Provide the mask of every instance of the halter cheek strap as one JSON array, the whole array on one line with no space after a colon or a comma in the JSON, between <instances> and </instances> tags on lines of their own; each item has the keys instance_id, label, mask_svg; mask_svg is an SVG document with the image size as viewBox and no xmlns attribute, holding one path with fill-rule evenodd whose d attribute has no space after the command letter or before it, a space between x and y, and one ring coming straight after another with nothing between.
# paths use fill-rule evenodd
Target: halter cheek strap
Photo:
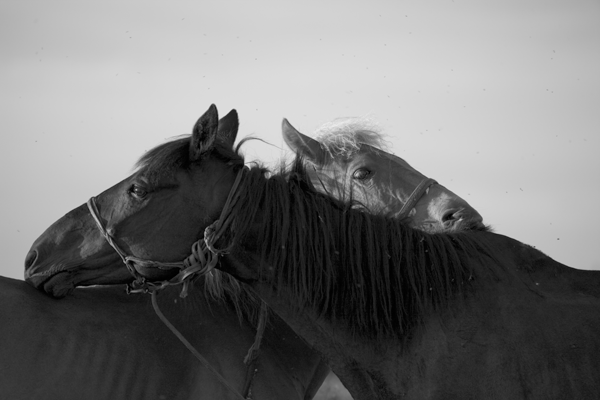
<instances>
[{"instance_id":1,"label":"halter cheek strap","mask_svg":"<svg viewBox=\"0 0 600 400\"><path fill-rule=\"evenodd\" d=\"M125 253L108 232L101 220L95 197L90 198L87 203L88 208L98 228L106 240L119 256L135 280L132 284L128 285L128 293L150 293L155 312L163 322L180 340L197 359L206 367L238 398L245 400L250 399L251 383L256 372L255 364L266 323L268 311L264 302L262 304L255 342L249 351L244 362L249 366L244 384L243 395L231 386L228 381L213 368L210 364L185 338L168 320L159 309L156 297L158 291L169 285L184 284L180 297L186 297L190 279L197 274L205 274L209 272L216 266L219 256L226 253L228 249L217 249L212 246L219 238L232 221L227 217L239 197L236 193L246 167L238 172L219 219L205 229L204 237L193 244L190 255L181 262L162 262L144 259ZM144 276L139 273L138 268L180 269L179 273L170 280L157 283L147 282Z\"/></svg>"},{"instance_id":2,"label":"halter cheek strap","mask_svg":"<svg viewBox=\"0 0 600 400\"><path fill-rule=\"evenodd\" d=\"M230 249L215 249L214 244L228 227L232 221L229 217L231 209L237 202L239 195L238 190L244 171L248 168L244 167L238 173L227 198L219 219L205 229L204 237L195 242L191 248L191 254L182 261L176 262L164 262L145 259L128 254L122 250L115 240L109 233L101 220L95 197L90 198L87 202L88 209L102 235L108 243L120 257L130 273L134 278L134 282L128 286L128 293L145 292L158 290L170 285L183 284L181 296L185 298L190 279L197 274L201 275L209 272L216 266L219 256L226 253ZM163 270L179 269L181 271L176 276L167 281L156 283L148 282L139 270L157 268Z\"/></svg>"},{"instance_id":3,"label":"halter cheek strap","mask_svg":"<svg viewBox=\"0 0 600 400\"><path fill-rule=\"evenodd\" d=\"M95 197L91 197L87 202L88 209L102 235L108 243L120 257L128 270L138 283L143 283L145 279L137 270L136 266L144 268L158 268L163 269L182 268L183 264L182 262L175 262L167 263L143 259L132 255L127 255L118 245L112 236L108 232L100 219Z\"/></svg>"}]
</instances>

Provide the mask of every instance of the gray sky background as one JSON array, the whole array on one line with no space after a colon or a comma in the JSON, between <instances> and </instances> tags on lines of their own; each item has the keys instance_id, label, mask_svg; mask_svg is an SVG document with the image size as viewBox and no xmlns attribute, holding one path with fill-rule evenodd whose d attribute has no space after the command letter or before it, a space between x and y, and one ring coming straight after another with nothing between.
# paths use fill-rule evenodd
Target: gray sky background
<instances>
[{"instance_id":1,"label":"gray sky background","mask_svg":"<svg viewBox=\"0 0 600 400\"><path fill-rule=\"evenodd\" d=\"M580 269L600 269L600 216L598 210L600 195L600 4L597 0L467 1L195 1L191 2L113 1L0 1L0 105L1 242L4 257L0 275L23 279L23 260L32 242L57 218L127 176L140 154L168 138L190 131L196 119L214 102L223 114L236 107L241 117L240 137L252 134L282 148L280 121L285 116L300 130L310 135L320 124L339 117L367 115L378 121L393 146L390 150L466 199L496 231L533 245L559 261ZM256 143L247 147L248 158L272 161L285 154L280 148Z\"/></svg>"}]
</instances>

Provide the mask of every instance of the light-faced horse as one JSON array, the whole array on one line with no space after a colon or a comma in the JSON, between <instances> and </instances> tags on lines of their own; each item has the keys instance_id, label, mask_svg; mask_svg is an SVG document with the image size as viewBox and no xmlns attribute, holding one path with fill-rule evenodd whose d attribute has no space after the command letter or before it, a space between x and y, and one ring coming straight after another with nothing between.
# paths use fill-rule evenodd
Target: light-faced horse
<instances>
[{"instance_id":1,"label":"light-faced horse","mask_svg":"<svg viewBox=\"0 0 600 400\"><path fill-rule=\"evenodd\" d=\"M51 298L22 281L0 277L0 398L11 400L64 400L227 399L239 399L181 343L154 313L149 296L130 296L120 287L99 287L76 290L73 295L59 301ZM228 305L222 302L207 301L200 281L194 284L185 300L179 298L179 288L166 288L157 298L163 313L231 386L239 393L252 392L253 398L279 399L284 398L297 399L312 398L328 370L319 371L319 358L277 317L266 327L264 343L253 370L249 371L243 360L254 341L255 329L238 318ZM246 373L255 374L250 380ZM251 383L250 390L243 387Z\"/></svg>"},{"instance_id":2,"label":"light-faced horse","mask_svg":"<svg viewBox=\"0 0 600 400\"><path fill-rule=\"evenodd\" d=\"M412 227L431 232L444 232L468 229L485 229L480 214L464 200L434 180L426 177L401 158L382 150L384 143L382 136L368 119L351 118L333 121L318 129L318 138L314 139L299 132L284 118L282 125L283 138L290 147L307 162L307 171L316 189L343 201L353 201L370 212L400 219Z\"/></svg>"},{"instance_id":3,"label":"light-faced horse","mask_svg":"<svg viewBox=\"0 0 600 400\"><path fill-rule=\"evenodd\" d=\"M197 240L206 249L205 256L220 255L219 267L249 284L286 322L325 358L355 399L420 398L442 399L465 398L539 399L558 398L594 398L600 390L600 278L597 272L576 270L558 263L532 248L505 236L479 231L429 235L392 219L371 215L315 191L300 161L290 172L271 174L257 167L247 170L231 149L232 143L216 129L216 110L213 106L198 122L193 136L158 147L142 158L138 172L99 195L95 201L103 228L95 233L89 216L77 215L81 229L38 240L28 258L26 275L31 284L59 294L82 282L92 284L97 281L125 282L132 280L109 245L96 245L94 252L75 252L70 243L90 244L104 240L102 232L141 259L169 262L187 257L190 244ZM53 269L51 254L66 253L76 260L69 268ZM173 273L156 269L153 279L169 279Z\"/></svg>"}]
</instances>

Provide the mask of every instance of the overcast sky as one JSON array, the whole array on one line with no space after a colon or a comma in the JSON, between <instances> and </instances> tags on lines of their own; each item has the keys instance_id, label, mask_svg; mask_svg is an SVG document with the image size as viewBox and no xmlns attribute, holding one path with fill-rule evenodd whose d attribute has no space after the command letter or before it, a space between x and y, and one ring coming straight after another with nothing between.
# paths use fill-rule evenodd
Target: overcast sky
<instances>
[{"instance_id":1,"label":"overcast sky","mask_svg":"<svg viewBox=\"0 0 600 400\"><path fill-rule=\"evenodd\" d=\"M368 115L378 121L392 144L390 150L466 199L496 231L535 246L560 262L580 269L600 269L600 184L600 2L578 0L488 1L195 1L191 2L107 1L100 2L0 0L0 85L1 241L4 258L0 275L23 279L23 261L32 242L56 219L128 175L139 155L169 137L190 132L195 120L214 102L222 115L235 107L241 118L240 137L254 135L281 147L280 119L287 117L298 129L310 135L320 124L339 117ZM271 161L285 154L277 147L255 144L247 148L248 157Z\"/></svg>"}]
</instances>

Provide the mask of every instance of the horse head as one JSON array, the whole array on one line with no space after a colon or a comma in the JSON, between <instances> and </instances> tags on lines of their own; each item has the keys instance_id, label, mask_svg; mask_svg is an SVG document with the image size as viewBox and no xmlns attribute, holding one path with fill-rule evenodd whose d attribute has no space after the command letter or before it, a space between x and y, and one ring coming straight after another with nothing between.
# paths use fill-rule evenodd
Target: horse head
<instances>
[{"instance_id":1,"label":"horse head","mask_svg":"<svg viewBox=\"0 0 600 400\"><path fill-rule=\"evenodd\" d=\"M323 141L318 141L299 132L284 118L282 125L282 132L284 139L291 149L302 155L311 168L307 168L314 185L319 190L341 199L349 199L373 213L404 219L413 227L432 232L484 228L481 215L463 199L435 181L427 178L401 158L383 151L372 144L375 132L354 128L350 125L337 127L335 131L328 132Z\"/></svg>"},{"instance_id":2,"label":"horse head","mask_svg":"<svg viewBox=\"0 0 600 400\"><path fill-rule=\"evenodd\" d=\"M132 175L98 195L89 202L71 211L52 225L34 242L25 260L25 278L29 283L57 297L64 296L77 286L124 283L130 282L137 276L151 281L164 280L173 277L180 269L169 267L169 263L179 262L190 254L190 245L196 241L209 223L217 219L238 170L243 167L243 159L233 149L239 123L235 109L219 121L216 107L212 105L197 121L191 135L161 145L148 152L138 163L138 167ZM111 247L111 242L125 254L133 256L139 260L152 260L159 268L146 268L149 263L131 263L131 273L123 265L125 258ZM96 220L88 208L95 208Z\"/></svg>"}]
</instances>

